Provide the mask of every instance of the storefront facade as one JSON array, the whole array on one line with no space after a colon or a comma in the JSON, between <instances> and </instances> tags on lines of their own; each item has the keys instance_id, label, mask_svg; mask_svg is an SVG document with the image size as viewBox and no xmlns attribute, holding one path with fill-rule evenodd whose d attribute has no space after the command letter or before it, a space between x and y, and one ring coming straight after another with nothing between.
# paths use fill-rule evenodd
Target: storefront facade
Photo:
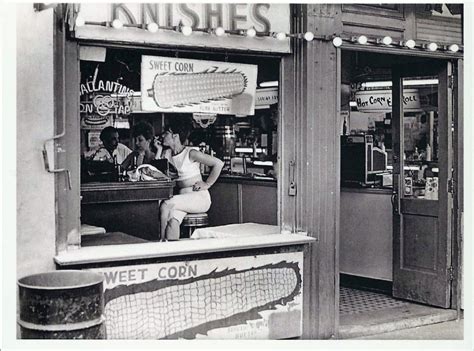
<instances>
[{"instance_id":1,"label":"storefront facade","mask_svg":"<svg viewBox=\"0 0 474 351\"><path fill-rule=\"evenodd\" d=\"M224 5L216 8L203 5L121 5L103 4L104 10L85 4L80 6L63 6L37 11L30 5L18 6L17 19L39 27L28 33L44 63L44 69L31 71L20 61L19 68L18 93L38 97L38 101L18 102L18 130L30 141L24 151L30 157L19 157L18 169L24 166L40 177L34 189L22 180L18 183L17 276L65 268L89 269L101 272L110 277L109 295L118 296L114 288L123 283L139 285L150 281L148 273L165 281L177 280L179 284L144 288L147 292L196 285L202 280L249 279L247 284L253 284L252 278L243 278L247 272L282 270L282 280L289 271L287 289L278 296L264 297L238 311L226 311L209 319L194 321L201 329L193 325L170 329L164 334L108 334L118 338L194 338L205 335L216 338L284 338L325 339L337 336L341 242L342 206L340 169L344 90L349 51L409 58L393 64L410 64L410 58L433 60L451 67L443 77L452 82L450 100L442 101L454 109L446 113L452 116L455 128L452 140L454 153L448 157L454 171L454 189L449 200L444 201L447 210L453 207L452 228L440 227L450 231L450 264L457 272L449 283L452 287L447 308L458 308L459 274L462 202L462 54L443 48L452 44L462 45L461 21L456 18L433 17L431 11L412 5L375 6L330 4L293 5L283 4ZM278 117L277 146L279 180L271 186L265 183L265 191L275 189L268 198L277 203L267 223L279 226L279 234L250 240L239 246L222 240L216 247L180 247L180 255L173 249L158 250L140 247L131 254L118 251L82 247L81 232L81 182L81 146L87 138L81 134L81 95L89 89L81 73L87 68L81 61L100 61L101 52L115 51L155 58L166 58L184 69L195 60L258 66L259 73L266 64L277 69L276 79L279 83L277 111ZM237 183L227 180L215 185L217 189L228 195L230 182L236 189L239 211L235 222L246 223L255 211L245 210L244 203L259 200L249 195L261 190L261 183ZM242 313L274 310L279 300L277 311L262 319L261 325L242 326ZM409 38L422 43L437 42L440 50L428 51L420 44L412 50L404 45ZM41 104L41 128L31 129L29 116L36 111L37 104ZM31 49L23 38L28 35L19 29L18 54ZM281 318L293 318L298 328L282 329ZM43 232L45 247L38 253L36 237L39 231ZM253 26L260 35L250 39L244 30ZM211 31L220 25L227 31L223 38ZM370 37L370 44L359 44L356 39L361 35ZM394 44L385 46L379 42L385 36L391 36ZM46 171L40 155L42 148L50 166ZM155 33L146 26L153 18L158 27ZM125 28L114 27L111 22L118 17ZM188 36L182 34L187 25L195 30ZM401 216L389 216L395 228ZM235 279L221 272L232 269ZM256 78L257 84L275 75ZM306 32L314 33L314 38L303 38ZM253 200L241 201L246 193ZM400 77L412 73L407 71L400 72ZM439 25L439 21L446 21L445 27ZM85 20L78 26L77 18ZM449 24L451 32L443 30ZM41 88L32 82L42 82ZM224 197L221 204L230 203Z\"/></svg>"}]
</instances>

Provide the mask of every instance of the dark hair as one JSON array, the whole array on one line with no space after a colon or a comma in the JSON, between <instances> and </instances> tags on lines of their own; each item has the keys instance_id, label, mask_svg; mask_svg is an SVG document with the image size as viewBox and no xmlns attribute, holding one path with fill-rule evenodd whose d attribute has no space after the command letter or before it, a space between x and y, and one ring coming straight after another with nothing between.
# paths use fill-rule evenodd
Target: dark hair
<instances>
[{"instance_id":1,"label":"dark hair","mask_svg":"<svg viewBox=\"0 0 474 351\"><path fill-rule=\"evenodd\" d=\"M154 130L152 125L147 122L139 122L133 127L132 131L132 135L133 137L137 137L141 135L145 137L144 138L148 140L153 139L154 135Z\"/></svg>"},{"instance_id":2,"label":"dark hair","mask_svg":"<svg viewBox=\"0 0 474 351\"><path fill-rule=\"evenodd\" d=\"M170 118L166 127L165 126L165 131L169 130L170 131L175 134L178 134L181 142L183 145L189 136L191 132L192 128L192 122L190 117L186 115L178 115L170 117Z\"/></svg>"},{"instance_id":3,"label":"dark hair","mask_svg":"<svg viewBox=\"0 0 474 351\"><path fill-rule=\"evenodd\" d=\"M109 137L112 133L118 133L117 129L111 126L110 126L103 128L100 134L100 140L103 141Z\"/></svg>"}]
</instances>

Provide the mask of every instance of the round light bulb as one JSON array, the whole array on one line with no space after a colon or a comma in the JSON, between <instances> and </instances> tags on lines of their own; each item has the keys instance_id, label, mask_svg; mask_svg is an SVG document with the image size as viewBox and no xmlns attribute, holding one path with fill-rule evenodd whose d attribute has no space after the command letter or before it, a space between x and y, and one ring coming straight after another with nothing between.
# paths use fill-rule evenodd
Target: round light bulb
<instances>
[{"instance_id":1,"label":"round light bulb","mask_svg":"<svg viewBox=\"0 0 474 351\"><path fill-rule=\"evenodd\" d=\"M182 34L186 36L190 36L191 35L193 30L192 29L190 26L183 26L181 29Z\"/></svg>"},{"instance_id":2,"label":"round light bulb","mask_svg":"<svg viewBox=\"0 0 474 351\"><path fill-rule=\"evenodd\" d=\"M116 28L114 29L119 29L123 27L123 22L118 19L114 19L112 23L112 27Z\"/></svg>"},{"instance_id":3,"label":"round light bulb","mask_svg":"<svg viewBox=\"0 0 474 351\"><path fill-rule=\"evenodd\" d=\"M450 51L455 53L455 52L459 51L459 46L457 44L453 44L449 46L449 49Z\"/></svg>"},{"instance_id":4,"label":"round light bulb","mask_svg":"<svg viewBox=\"0 0 474 351\"><path fill-rule=\"evenodd\" d=\"M434 52L435 51L438 49L438 45L435 43L433 42L429 44L428 47L429 50Z\"/></svg>"},{"instance_id":5,"label":"round light bulb","mask_svg":"<svg viewBox=\"0 0 474 351\"><path fill-rule=\"evenodd\" d=\"M357 40L359 44L365 45L366 43L367 45L368 39L366 36L362 35L360 36L359 36Z\"/></svg>"},{"instance_id":6,"label":"round light bulb","mask_svg":"<svg viewBox=\"0 0 474 351\"><path fill-rule=\"evenodd\" d=\"M276 38L279 40L285 40L286 38L286 34L284 32L280 32L276 34Z\"/></svg>"},{"instance_id":7,"label":"round light bulb","mask_svg":"<svg viewBox=\"0 0 474 351\"><path fill-rule=\"evenodd\" d=\"M85 21L83 17L77 16L75 21L75 25L76 27L80 27L85 25Z\"/></svg>"},{"instance_id":8,"label":"round light bulb","mask_svg":"<svg viewBox=\"0 0 474 351\"><path fill-rule=\"evenodd\" d=\"M152 22L147 25L147 30L151 32L151 33L155 33L157 32L159 28L157 23L153 22Z\"/></svg>"},{"instance_id":9,"label":"round light bulb","mask_svg":"<svg viewBox=\"0 0 474 351\"><path fill-rule=\"evenodd\" d=\"M406 40L405 46L406 46L411 49L415 48L416 44L417 43L413 40L411 39L407 41Z\"/></svg>"},{"instance_id":10,"label":"round light bulb","mask_svg":"<svg viewBox=\"0 0 474 351\"><path fill-rule=\"evenodd\" d=\"M314 39L314 35L313 33L308 31L308 33L307 31L304 35L304 39L307 41L312 41Z\"/></svg>"},{"instance_id":11,"label":"round light bulb","mask_svg":"<svg viewBox=\"0 0 474 351\"><path fill-rule=\"evenodd\" d=\"M218 36L222 36L225 35L225 31L223 27L217 27L215 30L215 34Z\"/></svg>"},{"instance_id":12,"label":"round light bulb","mask_svg":"<svg viewBox=\"0 0 474 351\"><path fill-rule=\"evenodd\" d=\"M337 47L341 46L343 42L342 40L343 39L339 37L335 37L332 42L334 43L332 44L336 47Z\"/></svg>"},{"instance_id":13,"label":"round light bulb","mask_svg":"<svg viewBox=\"0 0 474 351\"><path fill-rule=\"evenodd\" d=\"M387 45L391 45L392 41L392 38L389 36L385 36L382 40L383 44Z\"/></svg>"},{"instance_id":14,"label":"round light bulb","mask_svg":"<svg viewBox=\"0 0 474 351\"><path fill-rule=\"evenodd\" d=\"M252 28L249 28L246 32L247 37L251 37L252 38L256 36L256 32L255 28L251 27Z\"/></svg>"}]
</instances>

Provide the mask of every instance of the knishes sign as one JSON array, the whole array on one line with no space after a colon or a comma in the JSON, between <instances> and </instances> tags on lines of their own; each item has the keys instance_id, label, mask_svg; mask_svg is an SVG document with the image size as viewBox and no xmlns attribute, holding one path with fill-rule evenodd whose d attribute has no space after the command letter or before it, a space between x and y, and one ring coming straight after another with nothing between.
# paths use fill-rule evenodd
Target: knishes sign
<instances>
[{"instance_id":1,"label":"knishes sign","mask_svg":"<svg viewBox=\"0 0 474 351\"><path fill-rule=\"evenodd\" d=\"M75 38L92 40L160 44L170 46L215 47L232 49L290 53L290 39L280 40L268 35L250 38L240 35L225 35L221 37L207 33L220 26L229 31L243 31L253 27L259 32L279 32L290 33L290 4L260 3L248 4L208 3L151 3L147 4L135 3L82 3L73 5L81 18L85 20L85 25L77 27L71 21L70 26L73 30L72 34ZM185 36L171 29L181 24L205 31L195 31L189 36ZM99 24L103 22L110 22L117 18L126 25L132 25L137 26L117 29ZM147 24L152 22L163 28L154 33L145 29Z\"/></svg>"},{"instance_id":2,"label":"knishes sign","mask_svg":"<svg viewBox=\"0 0 474 351\"><path fill-rule=\"evenodd\" d=\"M152 56L142 56L141 79L142 110L152 112L196 112L222 114L235 114L254 115L257 71L257 65L239 64L226 62L208 61Z\"/></svg>"}]
</instances>

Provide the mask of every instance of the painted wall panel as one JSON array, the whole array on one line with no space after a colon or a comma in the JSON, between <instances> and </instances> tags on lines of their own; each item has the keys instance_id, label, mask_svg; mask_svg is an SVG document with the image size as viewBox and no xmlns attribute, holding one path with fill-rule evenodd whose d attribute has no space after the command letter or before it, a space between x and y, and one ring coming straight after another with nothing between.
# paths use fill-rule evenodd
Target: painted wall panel
<instances>
[{"instance_id":1,"label":"painted wall panel","mask_svg":"<svg viewBox=\"0 0 474 351\"><path fill-rule=\"evenodd\" d=\"M90 269L104 274L104 291L106 328L107 338L113 339L277 339L301 336L302 327L302 287L303 251L243 257L236 257L140 265L96 268Z\"/></svg>"},{"instance_id":2,"label":"painted wall panel","mask_svg":"<svg viewBox=\"0 0 474 351\"><path fill-rule=\"evenodd\" d=\"M28 4L17 4L16 18L17 22L17 249L17 273L19 277L28 274L54 269L53 258L55 251L55 220L54 175L50 174L45 171L41 152L44 141L54 135L53 55L53 9L34 13L33 4ZM41 249L37 246L41 242Z\"/></svg>"},{"instance_id":3,"label":"painted wall panel","mask_svg":"<svg viewBox=\"0 0 474 351\"><path fill-rule=\"evenodd\" d=\"M392 207L389 194L373 194L342 190L341 194L340 207L340 272L357 276L392 281Z\"/></svg>"},{"instance_id":4,"label":"painted wall panel","mask_svg":"<svg viewBox=\"0 0 474 351\"><path fill-rule=\"evenodd\" d=\"M417 18L416 20L417 38L421 40L433 41L437 42L446 43L462 43L462 28L461 21L450 20L441 18L431 19L421 18Z\"/></svg>"}]
</instances>

